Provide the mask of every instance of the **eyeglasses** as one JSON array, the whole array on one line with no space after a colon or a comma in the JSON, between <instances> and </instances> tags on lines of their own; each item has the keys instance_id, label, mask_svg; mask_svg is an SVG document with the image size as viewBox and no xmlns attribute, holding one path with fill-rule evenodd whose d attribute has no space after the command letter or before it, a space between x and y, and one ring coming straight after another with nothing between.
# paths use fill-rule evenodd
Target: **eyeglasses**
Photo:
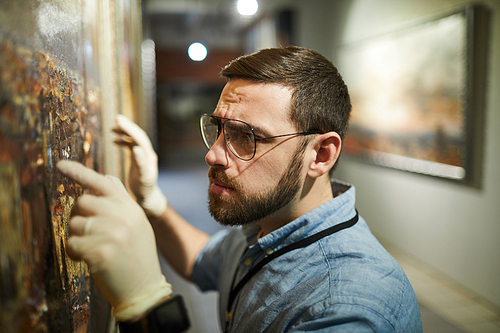
<instances>
[{"instance_id":1,"label":"eyeglasses","mask_svg":"<svg viewBox=\"0 0 500 333\"><path fill-rule=\"evenodd\" d=\"M261 138L256 136L254 128L243 121L204 114L200 119L200 129L203 140L207 148L210 150L222 132L227 147L235 156L242 160L247 161L251 160L256 155L256 145L257 141L266 140L281 137L296 135L303 135L320 134L322 132L311 130L295 133L285 134L274 136Z\"/></svg>"}]
</instances>

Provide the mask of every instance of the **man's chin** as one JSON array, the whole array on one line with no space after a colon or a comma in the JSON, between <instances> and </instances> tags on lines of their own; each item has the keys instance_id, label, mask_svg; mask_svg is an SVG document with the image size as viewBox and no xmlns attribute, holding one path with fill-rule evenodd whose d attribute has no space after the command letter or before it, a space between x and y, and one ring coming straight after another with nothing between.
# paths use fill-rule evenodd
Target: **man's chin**
<instances>
[{"instance_id":1,"label":"man's chin","mask_svg":"<svg viewBox=\"0 0 500 333\"><path fill-rule=\"evenodd\" d=\"M235 211L235 203L231 200L225 196L213 195L211 192L209 203L209 211L212 217L220 224L224 226L239 226L249 223L244 219L240 215L236 213L237 209Z\"/></svg>"}]
</instances>

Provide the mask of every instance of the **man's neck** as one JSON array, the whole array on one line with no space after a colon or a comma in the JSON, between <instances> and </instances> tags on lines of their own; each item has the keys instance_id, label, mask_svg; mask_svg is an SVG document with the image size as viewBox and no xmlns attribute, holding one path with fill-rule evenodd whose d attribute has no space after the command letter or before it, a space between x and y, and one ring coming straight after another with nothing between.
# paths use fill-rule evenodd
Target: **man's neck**
<instances>
[{"instance_id":1,"label":"man's neck","mask_svg":"<svg viewBox=\"0 0 500 333\"><path fill-rule=\"evenodd\" d=\"M289 204L272 214L256 222L261 227L261 231L259 234L259 238L264 236L276 230L334 198L332 192L329 176L316 179L311 179L307 182L299 193Z\"/></svg>"}]
</instances>

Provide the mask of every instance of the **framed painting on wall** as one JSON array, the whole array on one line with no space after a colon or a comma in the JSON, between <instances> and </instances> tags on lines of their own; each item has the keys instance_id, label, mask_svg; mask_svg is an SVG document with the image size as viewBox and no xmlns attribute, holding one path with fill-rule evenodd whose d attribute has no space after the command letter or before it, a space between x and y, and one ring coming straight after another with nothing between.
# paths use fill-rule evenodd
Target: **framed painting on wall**
<instances>
[{"instance_id":1,"label":"framed painting on wall","mask_svg":"<svg viewBox=\"0 0 500 333\"><path fill-rule=\"evenodd\" d=\"M61 159L73 159L99 172L103 171L100 85L97 58L98 1L64 0L43 1L21 0L5 0L0 4L0 147L0 310L0 331L7 333L28 332L105 332L111 324L111 310L106 300L98 292L90 277L87 265L70 259L66 252L69 219L74 202L84 190L58 173L54 165Z\"/></svg>"},{"instance_id":2,"label":"framed painting on wall","mask_svg":"<svg viewBox=\"0 0 500 333\"><path fill-rule=\"evenodd\" d=\"M482 130L483 117L486 45L489 13L484 7L472 6L402 30L365 40L343 45L338 49L337 63L351 94L352 110L350 128L344 144L344 153L349 156L387 167L456 180L479 187L482 152Z\"/></svg>"},{"instance_id":3,"label":"framed painting on wall","mask_svg":"<svg viewBox=\"0 0 500 333\"><path fill-rule=\"evenodd\" d=\"M111 307L92 281L88 267L84 262L72 260L67 254L68 226L73 205L84 192L83 188L61 175L55 168L56 163L63 159L75 160L100 173L113 173L117 175L123 160L109 135L125 91L140 92L141 86L125 87L118 79L117 52L117 39L125 23L116 19L117 8L127 3L138 5L140 0L1 0L0 8L0 332L5 333L32 332L64 332L70 333L115 332L117 328L111 315ZM130 61L119 68L128 70L134 65L137 73L140 68L140 49L130 50ZM126 29L141 29L140 13L136 6L129 5L130 10L138 18ZM140 107L130 110L129 118ZM110 168L112 162L116 167Z\"/></svg>"}]
</instances>

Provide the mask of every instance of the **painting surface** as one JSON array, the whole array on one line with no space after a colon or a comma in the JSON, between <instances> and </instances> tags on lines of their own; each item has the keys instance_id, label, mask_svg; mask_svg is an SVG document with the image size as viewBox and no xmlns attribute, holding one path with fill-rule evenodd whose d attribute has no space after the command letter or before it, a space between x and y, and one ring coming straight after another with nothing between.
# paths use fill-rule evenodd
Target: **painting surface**
<instances>
[{"instance_id":1,"label":"painting surface","mask_svg":"<svg viewBox=\"0 0 500 333\"><path fill-rule=\"evenodd\" d=\"M7 0L0 4L0 261L0 332L105 332L110 309L93 287L86 264L70 260L66 254L67 226L73 204L82 193L82 188L61 177L54 167L59 159L76 160L98 171L102 171L100 115L100 97L97 62L96 28L97 22L97 1L91 0L43 1Z\"/></svg>"},{"instance_id":2,"label":"painting surface","mask_svg":"<svg viewBox=\"0 0 500 333\"><path fill-rule=\"evenodd\" d=\"M343 46L339 51L339 67L349 88L353 106L351 126L344 148L345 153L379 164L405 170L457 179L465 177L464 161L467 159L464 102L464 96L466 77L466 21L463 13L458 13L399 32L361 42Z\"/></svg>"}]
</instances>

